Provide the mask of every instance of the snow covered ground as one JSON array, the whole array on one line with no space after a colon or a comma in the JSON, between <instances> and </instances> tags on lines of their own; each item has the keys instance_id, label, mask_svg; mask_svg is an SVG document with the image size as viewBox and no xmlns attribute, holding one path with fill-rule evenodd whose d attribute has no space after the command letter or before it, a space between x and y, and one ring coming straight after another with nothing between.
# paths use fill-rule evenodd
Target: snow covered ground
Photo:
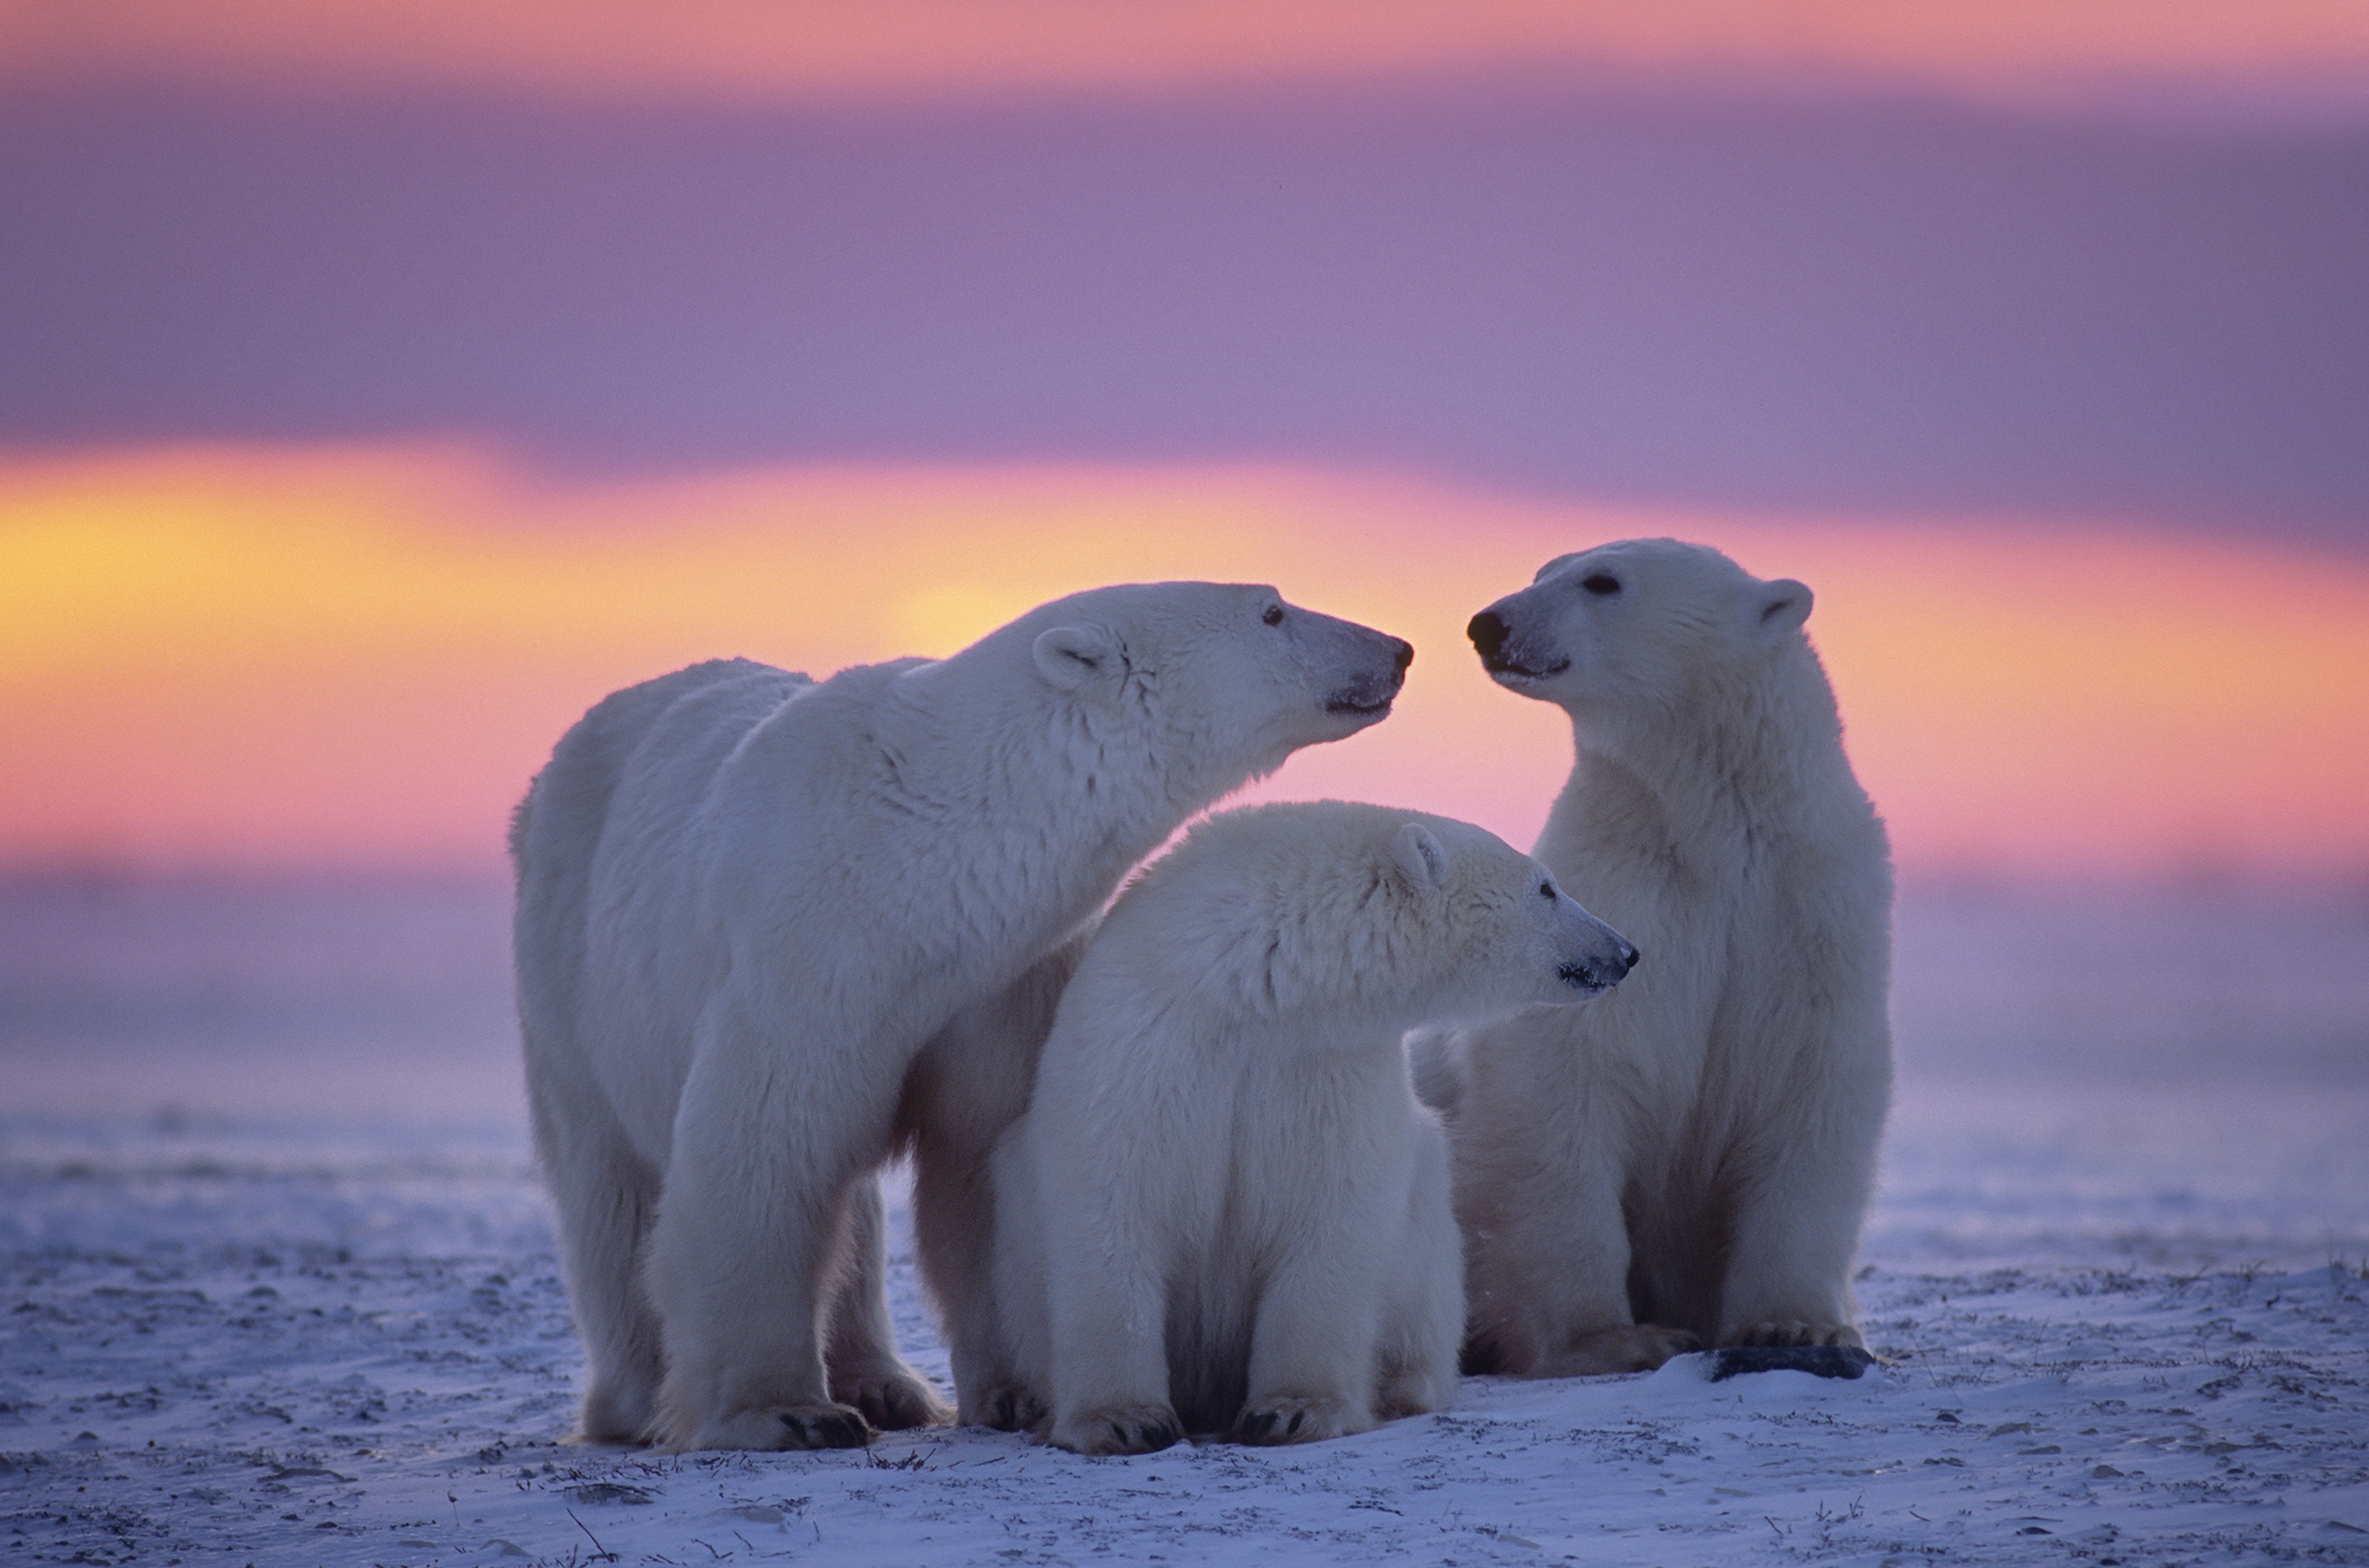
<instances>
[{"instance_id":1,"label":"snow covered ground","mask_svg":"<svg viewBox=\"0 0 2369 1568\"><path fill-rule=\"evenodd\" d=\"M2369 1562L2369 921L2356 906L2231 913L2219 901L2067 907L1972 896L1903 908L1900 995L1903 1084L1860 1283L1864 1326L1888 1366L1854 1383L1774 1372L1709 1382L1694 1357L1646 1377L1532 1383L1470 1379L1455 1411L1308 1449L1184 1447L1146 1458L1088 1460L980 1430L890 1434L868 1451L671 1458L564 1444L579 1361L522 1132L501 998L498 901L466 891L223 909L220 895L50 890L0 912L0 1559L174 1564L839 1561L886 1565L1125 1562L2048 1563ZM901 1335L925 1371L946 1372L901 1241L894 1288Z\"/></svg>"}]
</instances>

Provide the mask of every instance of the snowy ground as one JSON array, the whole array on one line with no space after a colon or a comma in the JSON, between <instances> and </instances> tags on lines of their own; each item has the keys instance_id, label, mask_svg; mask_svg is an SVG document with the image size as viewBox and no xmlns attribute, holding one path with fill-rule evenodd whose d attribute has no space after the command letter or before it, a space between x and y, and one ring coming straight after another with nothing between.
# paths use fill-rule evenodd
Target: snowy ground
<instances>
[{"instance_id":1,"label":"snowy ground","mask_svg":"<svg viewBox=\"0 0 2369 1568\"><path fill-rule=\"evenodd\" d=\"M669 1458L562 1445L579 1363L537 1193L515 1136L72 1124L14 1126L7 1142L7 1333L0 1373L0 1551L15 1561L297 1563L827 1559L893 1565L1085 1561L1745 1562L1790 1560L2137 1563L2290 1559L2369 1562L2369 1292L2357 1266L2219 1270L2117 1262L2115 1242L2062 1236L2031 1265L1965 1267L1926 1244L1917 1200L1881 1209L1861 1289L1866 1325L1890 1367L1854 1384L1781 1372L1707 1383L1693 1357L1649 1377L1531 1384L1472 1379L1456 1411L1301 1451L1206 1445L1138 1459L1087 1460L978 1430L893 1434L869 1452ZM900 1262L900 1331L940 1378L943 1360Z\"/></svg>"},{"instance_id":2,"label":"snowy ground","mask_svg":"<svg viewBox=\"0 0 2369 1568\"><path fill-rule=\"evenodd\" d=\"M2048 1563L2369 1562L2369 1098L2360 1080L2360 924L2317 948L2291 931L2231 970L2313 1002L2226 1063L2233 1023L2201 1000L2138 983L2103 1010L2125 1020L2163 1007L2147 1070L2125 1072L2046 1034L2081 1000L1978 983L2003 953L1991 915L1941 911L1903 928L1904 1086L1859 1289L1869 1339L1890 1365L1856 1383L1778 1372L1708 1383L1693 1357L1649 1377L1533 1383L1471 1379L1455 1411L1309 1449L1182 1448L1144 1458L1087 1460L978 1430L891 1434L868 1451L671 1458L565 1445L579 1361L494 1018L451 1054L390 1058L375 1037L335 1072L314 1058L215 1098L281 1106L270 1120L209 1109L206 1072L111 1014L104 1026L150 1097L74 1104L56 1085L115 1084L66 1004L0 976L0 1025L19 1021L0 1148L0 1546L5 1561L278 1564L836 1560L883 1565L1125 1562ZM895 1293L904 1343L935 1377L945 1368L900 1245ZM207 1017L250 1045L269 1032L226 1001ZM2060 952L2078 932L2016 924L2035 951ZM357 1036L325 1002L290 1027ZM305 1073L349 1086L341 1122ZM1973 942L1986 956L1980 972L1941 962Z\"/></svg>"}]
</instances>

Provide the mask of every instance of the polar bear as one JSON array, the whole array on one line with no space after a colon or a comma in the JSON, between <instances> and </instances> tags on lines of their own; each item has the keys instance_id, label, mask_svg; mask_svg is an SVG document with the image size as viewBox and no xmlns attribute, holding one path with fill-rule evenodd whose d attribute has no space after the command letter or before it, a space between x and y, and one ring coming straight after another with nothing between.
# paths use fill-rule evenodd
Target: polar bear
<instances>
[{"instance_id":1,"label":"polar bear","mask_svg":"<svg viewBox=\"0 0 2369 1568\"><path fill-rule=\"evenodd\" d=\"M1030 1104L997 1148L998 1286L1011 1371L993 1409L969 1418L1036 1428L1057 1445L1087 1453L1141 1453L1212 1430L1256 1443L1303 1442L1365 1430L1381 1419L1441 1408L1455 1396L1465 1306L1443 1132L1411 1090L1403 1035L1424 1019L1472 1020L1535 1003L1576 1001L1612 986L1637 960L1636 948L1560 892L1541 865L1474 825L1377 806L1324 802L1241 809L1207 820L1130 888L1109 913L1060 1000Z\"/></svg>"},{"instance_id":2,"label":"polar bear","mask_svg":"<svg viewBox=\"0 0 2369 1568\"><path fill-rule=\"evenodd\" d=\"M1573 724L1577 763L1534 851L1575 893L1655 955L1642 974L1594 1008L1528 1013L1451 1037L1448 1060L1424 1062L1424 1087L1448 1104L1471 1314L1465 1369L1546 1377L1646 1369L1693 1344L1858 1344L1848 1281L1890 1097L1889 966L1891 876L1885 830L1846 761L1833 692L1802 628L1813 596L1799 582L1756 580L1716 550L1669 540L1618 542L1548 563L1531 585L1475 614L1468 631L1488 672L1506 689L1564 708Z\"/></svg>"},{"instance_id":3,"label":"polar bear","mask_svg":"<svg viewBox=\"0 0 2369 1568\"><path fill-rule=\"evenodd\" d=\"M557 1204L563 1264L590 1366L582 1434L691 1450L858 1445L873 1429L944 1420L947 1412L896 1354L886 1309L877 1168L903 1138L954 1172L921 1191L923 1200L981 1206L988 1190L960 1170L984 1170L998 1116L977 1099L1014 1091L994 1059L1005 1017L1025 1019L1058 980L1063 946L1135 864L1193 813L1305 746L1349 736L1387 714L1413 652L1402 640L1287 604L1268 587L1184 583L1106 586L1047 604L950 658L850 668L823 682L742 660L703 663L612 694L567 732L513 821L517 987L535 1144ZM978 1078L966 1120L935 1139L912 1083L931 1078L942 1105L967 1072ZM938 1238L981 1230L985 1217L937 1216L923 1229ZM983 1259L953 1247L936 1260L958 1275Z\"/></svg>"}]
</instances>

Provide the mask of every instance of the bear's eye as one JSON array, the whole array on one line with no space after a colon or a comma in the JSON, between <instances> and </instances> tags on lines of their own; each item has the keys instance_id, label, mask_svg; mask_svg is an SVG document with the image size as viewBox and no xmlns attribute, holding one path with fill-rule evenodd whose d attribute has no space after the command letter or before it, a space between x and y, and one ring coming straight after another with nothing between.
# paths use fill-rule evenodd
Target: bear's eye
<instances>
[{"instance_id":1,"label":"bear's eye","mask_svg":"<svg viewBox=\"0 0 2369 1568\"><path fill-rule=\"evenodd\" d=\"M1538 892L1544 897L1551 901L1556 897L1556 891L1550 879L1540 883Z\"/></svg>"},{"instance_id":2,"label":"bear's eye","mask_svg":"<svg viewBox=\"0 0 2369 1568\"><path fill-rule=\"evenodd\" d=\"M1280 625L1284 619L1284 610L1280 604L1270 604L1262 614L1262 622L1271 627Z\"/></svg>"},{"instance_id":3,"label":"bear's eye","mask_svg":"<svg viewBox=\"0 0 2369 1568\"><path fill-rule=\"evenodd\" d=\"M1603 572L1595 572L1583 579L1581 586L1590 594L1606 597L1618 594L1622 588L1619 579L1611 574Z\"/></svg>"}]
</instances>

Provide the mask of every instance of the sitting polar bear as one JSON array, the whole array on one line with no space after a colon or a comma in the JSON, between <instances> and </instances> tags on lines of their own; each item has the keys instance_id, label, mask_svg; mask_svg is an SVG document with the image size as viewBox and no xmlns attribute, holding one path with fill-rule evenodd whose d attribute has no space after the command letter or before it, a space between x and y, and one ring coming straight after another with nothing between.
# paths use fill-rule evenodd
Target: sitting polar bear
<instances>
[{"instance_id":1,"label":"sitting polar bear","mask_svg":"<svg viewBox=\"0 0 2369 1568\"><path fill-rule=\"evenodd\" d=\"M1208 820L1126 892L1099 928L1059 1003L1029 1108L997 1148L998 1307L1009 1370L990 1408L967 1417L1038 1428L1058 1446L1089 1453L1142 1452L1211 1430L1258 1443L1304 1442L1365 1430L1381 1419L1440 1408L1453 1399L1465 1309L1443 1132L1412 1092L1402 1036L1423 1019L1473 1019L1538 1002L1574 1002L1619 982L1637 957L1627 942L1561 892L1542 866L1475 826L1373 806L1321 802L1241 810Z\"/></svg>"},{"instance_id":2,"label":"sitting polar bear","mask_svg":"<svg viewBox=\"0 0 2369 1568\"><path fill-rule=\"evenodd\" d=\"M1068 940L1134 864L1194 812L1307 745L1348 736L1386 714L1413 653L1402 640L1285 604L1269 587L1169 583L1098 588L1044 605L950 658L851 668L822 683L743 660L701 664L610 695L568 732L520 806L514 827L518 996L536 1146L557 1204L563 1266L591 1365L583 1435L690 1449L841 1446L947 1414L895 1352L886 1310L877 1168L903 1138L920 1143L925 1263L953 1293L985 1254L953 1241L986 1230L985 1167L993 1138L1026 1092L999 1056L1048 1007ZM938 1138L927 1111L950 1103L964 1114Z\"/></svg>"},{"instance_id":3,"label":"sitting polar bear","mask_svg":"<svg viewBox=\"0 0 2369 1568\"><path fill-rule=\"evenodd\" d=\"M1848 1281L1890 1089L1888 976L1890 868L1883 827L1845 759L1833 693L1801 629L1813 596L1799 582L1756 580L1715 550L1665 539L1613 544L1548 563L1532 585L1476 614L1469 635L1500 685L1565 709L1573 724L1578 762L1535 850L1569 887L1656 956L1641 977L1595 1008L1525 1014L1465 1033L1420 1065L1427 1097L1452 1107L1451 1132L1471 1312L1466 1370L1552 1376L1647 1369L1698 1341L1727 1344L1857 1344Z\"/></svg>"}]
</instances>

